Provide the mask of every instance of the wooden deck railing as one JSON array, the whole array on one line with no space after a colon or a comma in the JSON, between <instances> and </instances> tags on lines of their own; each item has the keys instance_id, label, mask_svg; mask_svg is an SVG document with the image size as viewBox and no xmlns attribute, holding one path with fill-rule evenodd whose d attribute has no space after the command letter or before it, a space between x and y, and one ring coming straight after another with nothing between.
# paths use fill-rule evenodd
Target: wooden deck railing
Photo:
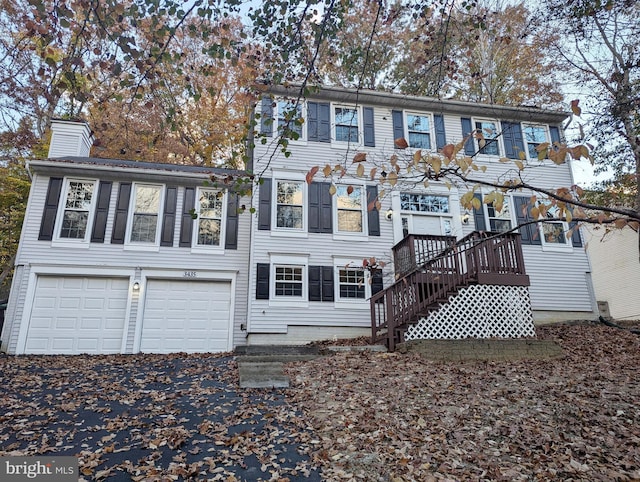
<instances>
[{"instance_id":1,"label":"wooden deck railing","mask_svg":"<svg viewBox=\"0 0 640 482\"><path fill-rule=\"evenodd\" d=\"M394 247L394 258L396 265L396 282L370 298L373 343L384 340L390 350L394 350L396 343L402 340L402 334L407 326L437 307L462 287L472 284L494 284L520 286L529 286L529 279L525 272L520 237L518 233L484 233L474 232L458 241L452 236L410 235Z\"/></svg>"}]
</instances>

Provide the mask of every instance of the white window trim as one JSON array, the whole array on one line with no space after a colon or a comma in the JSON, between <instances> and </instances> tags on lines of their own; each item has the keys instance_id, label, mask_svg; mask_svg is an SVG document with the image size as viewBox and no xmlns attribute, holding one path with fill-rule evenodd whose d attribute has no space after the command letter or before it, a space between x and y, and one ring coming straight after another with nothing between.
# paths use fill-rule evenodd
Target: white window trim
<instances>
[{"instance_id":1,"label":"white window trim","mask_svg":"<svg viewBox=\"0 0 640 482\"><path fill-rule=\"evenodd\" d=\"M569 224L565 221L547 221L549 222L558 224L562 224L563 232L563 236L565 236L565 242L564 244L548 242L545 239L543 231L543 224L547 220L541 220L537 224L537 233L540 238L543 251L568 252L573 251L573 242L572 238L566 238L566 235L569 230Z\"/></svg>"},{"instance_id":2,"label":"white window trim","mask_svg":"<svg viewBox=\"0 0 640 482\"><path fill-rule=\"evenodd\" d=\"M216 253L223 254L224 250L226 231L226 227L228 196L228 191L221 191L218 189L203 187L197 187L196 194L195 207L198 218L194 220L194 226L192 234L191 251L193 253L200 253L204 252L209 253ZM223 192L222 201L221 225L220 238L220 244L217 246L201 245L197 244L200 218L200 204L199 202L201 191L210 191Z\"/></svg>"},{"instance_id":3,"label":"white window trim","mask_svg":"<svg viewBox=\"0 0 640 482\"><path fill-rule=\"evenodd\" d=\"M272 228L270 231L271 236L278 237L291 237L308 238L308 186L305 180L305 176L303 173L283 171L278 171L274 170L273 175L271 199L272 199L271 214L271 224ZM293 181L302 183L303 197L303 225L301 229L286 228L277 226L277 187L278 181Z\"/></svg>"},{"instance_id":4,"label":"white window trim","mask_svg":"<svg viewBox=\"0 0 640 482\"><path fill-rule=\"evenodd\" d=\"M308 298L308 265L309 267L308 255L278 254L270 254L269 288L270 297L269 298L269 306L308 307L309 303ZM276 276L276 266L293 266L302 268L302 296L298 297L294 296L275 296Z\"/></svg>"},{"instance_id":5,"label":"white window trim","mask_svg":"<svg viewBox=\"0 0 640 482\"><path fill-rule=\"evenodd\" d=\"M306 101L301 99L298 104L303 122L300 127L301 129L301 134L298 139L288 138L287 139L289 143L294 143L303 145L307 143L307 133L305 112L307 112L307 108ZM274 101L275 105L272 110L273 122L273 136L279 136L278 130L280 115L280 102L288 102L295 103L295 99L276 98Z\"/></svg>"},{"instance_id":6,"label":"white window trim","mask_svg":"<svg viewBox=\"0 0 640 482\"><path fill-rule=\"evenodd\" d=\"M432 113L412 111L403 111L403 124L405 138L408 144L410 144L409 137L409 128L408 115L412 115L424 117L429 117L429 137L431 146L426 152L437 152L437 148L435 146L436 142L434 118ZM412 152L416 151L420 149L425 150L424 148L420 148L409 145L408 149Z\"/></svg>"},{"instance_id":7,"label":"white window trim","mask_svg":"<svg viewBox=\"0 0 640 482\"><path fill-rule=\"evenodd\" d=\"M90 245L91 234L93 227L97 202L99 186L99 180L95 179L71 177L69 178L64 178L63 186L58 204L54 229L54 234L52 246L65 246L72 245L76 247L84 247L88 248ZM85 237L83 239L60 237L62 226L68 189L71 182L90 182L94 183L94 189L88 215Z\"/></svg>"},{"instance_id":8,"label":"white window trim","mask_svg":"<svg viewBox=\"0 0 640 482\"><path fill-rule=\"evenodd\" d=\"M364 135L363 116L363 111L361 106L353 104L347 104L331 103L330 107L331 109L331 129L330 138L332 147L347 148L357 148L363 146ZM357 142L352 142L338 141L336 138L336 128L337 126L335 116L336 108L343 108L356 110L358 121L358 138Z\"/></svg>"},{"instance_id":9,"label":"white window trim","mask_svg":"<svg viewBox=\"0 0 640 482\"><path fill-rule=\"evenodd\" d=\"M500 120L489 118L480 117L476 118L472 118L472 135L476 130L476 122L489 122L494 123L496 127L496 131L495 135L497 136L496 142L497 142L499 151L498 155L491 154L487 154L480 152L480 148L477 139L473 138L475 152L478 152L478 156L483 156L489 158L497 158L505 156L505 150L503 144L503 139L501 134L501 130L502 126ZM487 133L483 133L483 135Z\"/></svg>"},{"instance_id":10,"label":"white window trim","mask_svg":"<svg viewBox=\"0 0 640 482\"><path fill-rule=\"evenodd\" d=\"M127 223L124 248L129 250L152 251L159 251L160 241L160 235L162 226L166 189L164 184L149 183L141 182L132 183L132 189L127 219ZM152 186L160 188L160 194L158 214L156 229L155 241L154 243L144 242L130 242L133 223L133 219L135 211L136 191L136 186Z\"/></svg>"},{"instance_id":11,"label":"white window trim","mask_svg":"<svg viewBox=\"0 0 640 482\"><path fill-rule=\"evenodd\" d=\"M433 213L413 211L406 211L401 209L400 191L396 191L392 193L392 209L394 213L400 213L400 216L393 216L394 232L394 239L396 243L403 239L402 218L407 217L409 233L414 235L413 216L423 216L440 217L441 223L441 232L444 232L444 220L450 220L452 231L450 235L460 239L464 234L462 222L459 197L457 189L453 187L450 189L443 185L433 184L427 190L417 191L401 191L410 194L424 194L438 196L444 196L449 198L449 213Z\"/></svg>"},{"instance_id":12,"label":"white window trim","mask_svg":"<svg viewBox=\"0 0 640 482\"><path fill-rule=\"evenodd\" d=\"M365 269L354 260L345 258L333 257L334 271L334 306L336 307L362 309L370 309L369 299L371 298L371 283L369 271ZM341 269L347 269L362 270L364 273L364 280L365 296L363 299L347 298L340 298L340 278L339 273Z\"/></svg>"},{"instance_id":13,"label":"white window trim","mask_svg":"<svg viewBox=\"0 0 640 482\"><path fill-rule=\"evenodd\" d=\"M507 200L509 207L509 220L511 225L511 229L517 226L517 218L514 211L514 197L510 194L505 194L504 198ZM489 205L484 202L484 198L487 192L481 192L482 200L482 205L483 213L485 220L487 230L491 230L491 219L489 215L488 210Z\"/></svg>"},{"instance_id":14,"label":"white window trim","mask_svg":"<svg viewBox=\"0 0 640 482\"><path fill-rule=\"evenodd\" d=\"M361 215L362 217L362 231L360 232L339 231L338 226L338 212L337 191L335 195L336 197L333 203L332 209L333 235L334 240L365 241L369 239L368 232L368 220L367 209L368 205L367 200L367 193L366 184L354 183L349 184L340 184L336 185L337 188L342 186L346 187L351 185L355 188L357 187L361 189L362 197Z\"/></svg>"},{"instance_id":15,"label":"white window trim","mask_svg":"<svg viewBox=\"0 0 640 482\"><path fill-rule=\"evenodd\" d=\"M549 126L545 124L523 123L521 127L522 131L523 143L524 143L527 159L537 161L538 157L537 156L533 157L529 157L529 144L526 137L526 127L540 127L544 129L546 138L545 142L549 143L551 145Z\"/></svg>"}]
</instances>

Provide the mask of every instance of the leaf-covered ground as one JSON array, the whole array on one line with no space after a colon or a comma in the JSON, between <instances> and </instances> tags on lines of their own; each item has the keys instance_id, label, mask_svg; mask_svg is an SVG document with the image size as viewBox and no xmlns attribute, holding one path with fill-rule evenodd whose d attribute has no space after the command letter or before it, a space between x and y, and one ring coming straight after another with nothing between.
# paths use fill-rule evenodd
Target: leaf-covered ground
<instances>
[{"instance_id":1,"label":"leaf-covered ground","mask_svg":"<svg viewBox=\"0 0 640 482\"><path fill-rule=\"evenodd\" d=\"M640 480L640 335L599 325L539 327L539 336L558 340L567 355L562 359L545 361L436 363L411 354L340 353L317 360L287 365L293 388L286 390L240 390L234 358L230 355L28 356L0 356L0 455L78 455L84 480L219 480L276 481L317 480L412 481L453 480L516 480L583 481Z\"/></svg>"},{"instance_id":2,"label":"leaf-covered ground","mask_svg":"<svg viewBox=\"0 0 640 482\"><path fill-rule=\"evenodd\" d=\"M323 467L323 477L328 480L405 481L460 480L548 481L589 481L640 480L640 336L613 328L592 324L538 328L538 336L558 340L567 355L563 359L543 361L438 363L426 360L415 354L341 353L326 359L294 365L288 369L295 388L288 393L288 400L308 418L321 444L315 455Z\"/></svg>"}]
</instances>

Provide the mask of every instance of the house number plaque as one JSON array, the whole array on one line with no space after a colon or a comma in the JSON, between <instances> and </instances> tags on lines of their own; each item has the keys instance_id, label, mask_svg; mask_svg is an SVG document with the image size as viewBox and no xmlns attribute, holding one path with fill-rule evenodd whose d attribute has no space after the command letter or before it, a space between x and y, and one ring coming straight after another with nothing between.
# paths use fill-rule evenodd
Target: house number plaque
<instances>
[{"instance_id":1,"label":"house number plaque","mask_svg":"<svg viewBox=\"0 0 640 482\"><path fill-rule=\"evenodd\" d=\"M196 278L197 276L197 272L195 271L185 271L183 277L188 278Z\"/></svg>"}]
</instances>

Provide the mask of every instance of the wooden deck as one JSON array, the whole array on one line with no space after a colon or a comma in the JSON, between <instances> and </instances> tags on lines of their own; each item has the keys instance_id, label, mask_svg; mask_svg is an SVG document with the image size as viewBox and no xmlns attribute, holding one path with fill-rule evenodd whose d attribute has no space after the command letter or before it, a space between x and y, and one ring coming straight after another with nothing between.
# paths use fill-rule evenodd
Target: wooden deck
<instances>
[{"instance_id":1,"label":"wooden deck","mask_svg":"<svg viewBox=\"0 0 640 482\"><path fill-rule=\"evenodd\" d=\"M370 301L372 328L372 342L377 343L384 341L390 350L394 350L396 344L403 340L403 333L408 326L438 307L461 288L474 284L529 286L529 278L526 274L519 233L508 233L474 232L459 241L450 236L409 235L393 248L396 277L396 282L373 296Z\"/></svg>"}]
</instances>

